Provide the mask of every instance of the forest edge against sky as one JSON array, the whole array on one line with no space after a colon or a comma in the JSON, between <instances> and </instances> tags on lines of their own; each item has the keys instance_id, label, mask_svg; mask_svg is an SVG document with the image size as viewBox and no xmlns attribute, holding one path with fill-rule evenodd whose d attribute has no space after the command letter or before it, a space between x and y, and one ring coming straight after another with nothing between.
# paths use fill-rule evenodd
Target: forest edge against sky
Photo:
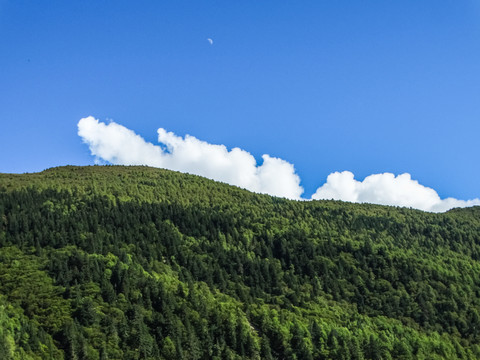
<instances>
[{"instance_id":1,"label":"forest edge against sky","mask_svg":"<svg viewBox=\"0 0 480 360\"><path fill-rule=\"evenodd\" d=\"M133 131L112 121L107 124L89 116L78 121L78 134L88 146L97 163L105 162L117 165L145 165L194 174L241 187L251 191L292 199L302 199L303 188L300 184L300 177L295 171L294 165L282 159L263 154L263 162L259 165L254 157L248 152L237 147L228 150L226 146L207 143L188 134L183 138L161 128L157 130L159 146L146 141ZM443 212L455 207L464 207L480 205L480 199L462 200L451 198L441 199L434 189L422 185L417 181L412 179L410 174L404 173L396 176L391 173L373 174L360 181L356 180L353 173L348 171L330 173L325 184L320 186L312 196L313 200L330 199L361 203L372 203L376 204L409 207L431 212Z\"/></svg>"}]
</instances>

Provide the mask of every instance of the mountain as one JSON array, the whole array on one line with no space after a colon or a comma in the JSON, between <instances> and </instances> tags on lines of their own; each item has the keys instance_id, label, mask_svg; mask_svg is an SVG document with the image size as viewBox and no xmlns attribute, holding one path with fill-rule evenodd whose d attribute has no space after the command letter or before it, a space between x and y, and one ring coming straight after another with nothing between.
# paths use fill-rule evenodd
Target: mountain
<instances>
[{"instance_id":1,"label":"mountain","mask_svg":"<svg viewBox=\"0 0 480 360\"><path fill-rule=\"evenodd\" d=\"M196 176L146 167L97 166L87 167L66 166L32 174L0 174L0 359L411 359L479 359L480 353L480 208L455 209L443 214L433 214L410 209L332 201L294 201L258 194Z\"/></svg>"}]
</instances>

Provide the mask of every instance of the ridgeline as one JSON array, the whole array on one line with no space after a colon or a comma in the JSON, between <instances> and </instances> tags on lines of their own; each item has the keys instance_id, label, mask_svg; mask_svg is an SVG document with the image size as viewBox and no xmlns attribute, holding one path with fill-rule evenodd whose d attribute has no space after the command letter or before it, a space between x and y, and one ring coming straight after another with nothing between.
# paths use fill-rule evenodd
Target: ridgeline
<instances>
[{"instance_id":1,"label":"ridgeline","mask_svg":"<svg viewBox=\"0 0 480 360\"><path fill-rule=\"evenodd\" d=\"M66 166L32 174L0 174L0 359L411 359L480 359L480 207L456 209L440 215L410 209L332 201L294 201L258 194L196 176L146 167L99 166L85 167Z\"/></svg>"}]
</instances>

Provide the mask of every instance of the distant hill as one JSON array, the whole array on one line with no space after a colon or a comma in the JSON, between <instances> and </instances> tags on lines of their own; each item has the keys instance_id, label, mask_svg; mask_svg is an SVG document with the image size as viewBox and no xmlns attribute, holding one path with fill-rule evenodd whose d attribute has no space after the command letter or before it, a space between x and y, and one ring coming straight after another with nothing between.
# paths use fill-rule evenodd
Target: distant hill
<instances>
[{"instance_id":1,"label":"distant hill","mask_svg":"<svg viewBox=\"0 0 480 360\"><path fill-rule=\"evenodd\" d=\"M0 174L0 359L400 359L480 359L480 207L456 209L440 215L410 209L332 201L295 201L259 194L197 176L146 167L99 166L83 167L66 166L32 174Z\"/></svg>"}]
</instances>

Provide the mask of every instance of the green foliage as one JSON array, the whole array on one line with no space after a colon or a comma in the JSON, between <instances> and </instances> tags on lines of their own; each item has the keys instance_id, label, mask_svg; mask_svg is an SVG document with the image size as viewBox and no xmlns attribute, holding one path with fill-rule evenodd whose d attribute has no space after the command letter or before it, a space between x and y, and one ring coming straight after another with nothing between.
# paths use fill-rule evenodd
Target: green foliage
<instances>
[{"instance_id":1,"label":"green foliage","mask_svg":"<svg viewBox=\"0 0 480 360\"><path fill-rule=\"evenodd\" d=\"M257 194L195 176L144 167L66 167L47 170L41 173L20 175L0 174L0 359L399 359L480 359L480 208L456 209L444 214L431 214L409 209L326 201L298 202Z\"/></svg>"}]
</instances>

